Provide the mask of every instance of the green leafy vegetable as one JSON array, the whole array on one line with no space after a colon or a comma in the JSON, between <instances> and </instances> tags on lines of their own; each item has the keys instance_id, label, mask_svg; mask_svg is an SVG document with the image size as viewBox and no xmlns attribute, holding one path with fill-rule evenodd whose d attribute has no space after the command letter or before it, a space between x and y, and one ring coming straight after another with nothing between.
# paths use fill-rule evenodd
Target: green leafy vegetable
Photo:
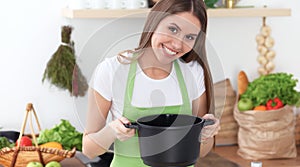
<instances>
[{"instance_id":1,"label":"green leafy vegetable","mask_svg":"<svg viewBox=\"0 0 300 167\"><path fill-rule=\"evenodd\" d=\"M48 142L53 141L61 143L64 149L69 150L70 150L74 147L76 147L77 150L80 151L82 150L82 136L83 134L79 132L71 125L69 121L62 119L61 118L61 123L57 125L56 125L51 129L46 129L41 131L38 138L37 139L38 144L42 144Z\"/></svg>"},{"instance_id":2,"label":"green leafy vegetable","mask_svg":"<svg viewBox=\"0 0 300 167\"><path fill-rule=\"evenodd\" d=\"M274 73L262 76L249 83L248 87L245 93L241 95L240 99L244 98L248 98L252 100L254 106L263 105L265 105L268 100L273 99L277 97L284 103L282 104L294 105L299 106L300 104L300 93L295 90L298 81L297 79L293 79L293 75L292 74L282 73Z\"/></svg>"},{"instance_id":3,"label":"green leafy vegetable","mask_svg":"<svg viewBox=\"0 0 300 167\"><path fill-rule=\"evenodd\" d=\"M14 143L9 142L9 140L5 137L0 137L0 149L1 149L5 147L10 147L10 148L14 146Z\"/></svg>"},{"instance_id":4,"label":"green leafy vegetable","mask_svg":"<svg viewBox=\"0 0 300 167\"><path fill-rule=\"evenodd\" d=\"M217 4L218 0L204 0L205 4L206 4L207 8L215 8L215 6L214 6L216 2Z\"/></svg>"}]
</instances>

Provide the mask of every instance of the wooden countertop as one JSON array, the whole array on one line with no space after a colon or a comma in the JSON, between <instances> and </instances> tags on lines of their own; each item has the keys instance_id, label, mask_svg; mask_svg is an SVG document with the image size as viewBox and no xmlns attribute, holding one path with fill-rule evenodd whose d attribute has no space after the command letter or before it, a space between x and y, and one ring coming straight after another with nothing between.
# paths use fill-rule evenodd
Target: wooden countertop
<instances>
[{"instance_id":1,"label":"wooden countertop","mask_svg":"<svg viewBox=\"0 0 300 167\"><path fill-rule=\"evenodd\" d=\"M251 160L248 160L244 159L237 154L238 146L236 145L232 145L234 146L217 146L214 151L215 152L222 157L223 157L229 160L238 164L242 167L249 167L251 163ZM298 155L296 158L286 159L281 159L265 160L261 160L262 164L263 162L263 167L300 167L300 146L297 146L297 151Z\"/></svg>"},{"instance_id":2,"label":"wooden countertop","mask_svg":"<svg viewBox=\"0 0 300 167\"><path fill-rule=\"evenodd\" d=\"M71 158L67 158L63 160L60 162L62 166L63 167L86 167L82 162L75 157Z\"/></svg>"},{"instance_id":3,"label":"wooden countertop","mask_svg":"<svg viewBox=\"0 0 300 167\"><path fill-rule=\"evenodd\" d=\"M208 154L212 157L214 156L213 154L215 153L224 158L230 161L234 162L242 167L249 167L251 162L252 161L244 159L238 155L237 154L238 146L234 145L235 146L217 146L214 151L210 154ZM298 154L297 158L287 159L263 160L262 159L263 166L266 167L300 167L300 146L297 147ZM62 161L61 162L62 167L86 167L82 162L75 157L71 158L67 158ZM198 161L195 165L195 167L200 167L201 165L199 164L203 163L203 158L202 160L198 160ZM218 157L218 161L222 162L227 163L227 162L219 158Z\"/></svg>"}]
</instances>

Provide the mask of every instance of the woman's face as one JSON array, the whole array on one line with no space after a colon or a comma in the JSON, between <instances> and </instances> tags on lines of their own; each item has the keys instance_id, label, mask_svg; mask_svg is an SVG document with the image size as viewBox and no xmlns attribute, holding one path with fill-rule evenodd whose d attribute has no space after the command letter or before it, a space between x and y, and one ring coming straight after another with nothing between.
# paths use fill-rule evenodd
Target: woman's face
<instances>
[{"instance_id":1,"label":"woman's face","mask_svg":"<svg viewBox=\"0 0 300 167\"><path fill-rule=\"evenodd\" d=\"M196 17L189 12L183 12L175 15L168 16L162 20L158 25L151 39L151 43L154 54L159 62L163 64L167 64L182 56L188 52L192 49L195 43L197 36L201 30L201 26L200 22L197 17Z\"/></svg>"}]
</instances>

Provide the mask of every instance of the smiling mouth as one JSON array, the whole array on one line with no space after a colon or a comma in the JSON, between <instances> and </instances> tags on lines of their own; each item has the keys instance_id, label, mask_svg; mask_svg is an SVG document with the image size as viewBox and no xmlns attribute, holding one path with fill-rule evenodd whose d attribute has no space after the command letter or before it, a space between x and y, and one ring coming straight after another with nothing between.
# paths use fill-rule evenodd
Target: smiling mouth
<instances>
[{"instance_id":1,"label":"smiling mouth","mask_svg":"<svg viewBox=\"0 0 300 167\"><path fill-rule=\"evenodd\" d=\"M163 45L162 46L163 50L164 48L165 53L167 53L169 55L173 56L177 54L178 52L172 50Z\"/></svg>"}]
</instances>

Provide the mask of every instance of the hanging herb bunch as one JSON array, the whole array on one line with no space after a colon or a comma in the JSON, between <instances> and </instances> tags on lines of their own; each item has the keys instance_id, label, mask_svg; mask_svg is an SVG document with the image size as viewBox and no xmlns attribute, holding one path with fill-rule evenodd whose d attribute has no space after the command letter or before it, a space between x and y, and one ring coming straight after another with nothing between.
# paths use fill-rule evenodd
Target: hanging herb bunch
<instances>
[{"instance_id":1,"label":"hanging herb bunch","mask_svg":"<svg viewBox=\"0 0 300 167\"><path fill-rule=\"evenodd\" d=\"M52 84L62 89L68 90L72 96L78 97L79 96L84 96L88 88L88 85L86 79L83 75L79 67L76 63L76 60L74 47L74 43L71 39L72 27L70 26L62 26L61 39L62 43L56 51L52 56L48 63L43 76L42 83L46 79Z\"/></svg>"}]
</instances>

